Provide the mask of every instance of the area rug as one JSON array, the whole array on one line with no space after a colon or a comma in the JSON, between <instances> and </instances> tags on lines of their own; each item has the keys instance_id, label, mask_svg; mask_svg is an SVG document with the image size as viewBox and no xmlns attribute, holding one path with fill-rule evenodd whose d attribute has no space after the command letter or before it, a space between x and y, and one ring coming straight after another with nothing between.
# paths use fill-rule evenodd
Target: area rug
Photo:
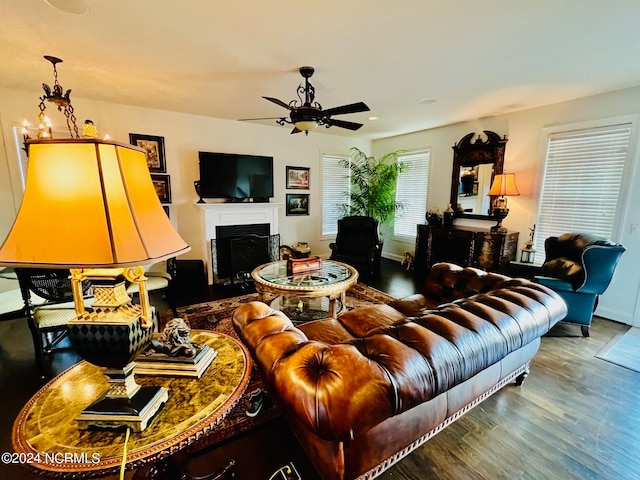
<instances>
[{"instance_id":1,"label":"area rug","mask_svg":"<svg viewBox=\"0 0 640 480\"><path fill-rule=\"evenodd\" d=\"M640 373L640 328L632 327L624 333L615 337L604 346L595 356L601 359Z\"/></svg>"},{"instance_id":2,"label":"area rug","mask_svg":"<svg viewBox=\"0 0 640 480\"><path fill-rule=\"evenodd\" d=\"M205 443L211 445L221 442L246 432L276 417L280 414L276 406L268 400L258 416L250 417L245 413L249 407L251 394L265 389L255 367L250 380L244 393L225 418L220 421L213 432L208 436ZM232 313L242 304L260 299L259 294L253 293L236 297L177 308L178 316L186 321L192 329L212 330L226 334L237 338L231 322ZM387 294L359 283L347 290L344 312L364 305L388 303L395 299ZM168 310L161 313L160 318L161 326L174 315Z\"/></svg>"}]
</instances>

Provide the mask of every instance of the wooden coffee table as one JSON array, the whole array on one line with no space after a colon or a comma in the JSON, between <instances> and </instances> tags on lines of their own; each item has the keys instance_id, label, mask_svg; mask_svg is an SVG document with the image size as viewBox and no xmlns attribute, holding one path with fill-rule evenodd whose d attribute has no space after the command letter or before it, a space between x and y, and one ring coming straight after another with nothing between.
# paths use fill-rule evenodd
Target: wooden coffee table
<instances>
[{"instance_id":1,"label":"wooden coffee table","mask_svg":"<svg viewBox=\"0 0 640 480\"><path fill-rule=\"evenodd\" d=\"M324 297L328 298L328 316L335 318L340 309L336 304L340 299L340 307L344 304L346 291L357 282L359 274L356 269L349 265L331 260L323 260L320 269L292 275L287 274L286 261L271 262L260 266L254 269L251 274L255 282L256 289L261 295L264 302L269 303L278 297L299 297L303 298Z\"/></svg>"},{"instance_id":2,"label":"wooden coffee table","mask_svg":"<svg viewBox=\"0 0 640 480\"><path fill-rule=\"evenodd\" d=\"M107 388L107 381L100 368L82 360L52 380L34 395L22 410L14 423L12 439L14 452L29 461L24 463L38 474L54 477L77 478L109 475L118 472L122 460L125 437L125 431L93 430L81 430L75 420L79 413ZM143 433L131 433L128 444L127 469L165 462L182 450L205 438L238 400L245 389L250 378L252 363L246 348L237 340L229 336L215 332L192 330L191 335L193 343L205 343L218 351L218 355L199 380L194 378L135 376L140 385L163 385L169 389L169 399ZM149 478L160 478L150 474Z\"/></svg>"}]
</instances>

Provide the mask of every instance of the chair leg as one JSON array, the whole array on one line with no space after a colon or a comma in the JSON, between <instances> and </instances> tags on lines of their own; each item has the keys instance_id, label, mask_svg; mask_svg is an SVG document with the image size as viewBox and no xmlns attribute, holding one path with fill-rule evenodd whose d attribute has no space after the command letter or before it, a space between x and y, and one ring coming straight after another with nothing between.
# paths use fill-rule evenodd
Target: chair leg
<instances>
[{"instance_id":1,"label":"chair leg","mask_svg":"<svg viewBox=\"0 0 640 480\"><path fill-rule=\"evenodd\" d=\"M586 338L586 337L590 337L590 326L588 325L582 325L581 328L582 336Z\"/></svg>"},{"instance_id":2,"label":"chair leg","mask_svg":"<svg viewBox=\"0 0 640 480\"><path fill-rule=\"evenodd\" d=\"M37 372L41 380L45 378L44 368L43 349L43 344L41 334L34 322L33 318L29 316L27 319L28 325L32 336L34 348L35 358Z\"/></svg>"}]
</instances>

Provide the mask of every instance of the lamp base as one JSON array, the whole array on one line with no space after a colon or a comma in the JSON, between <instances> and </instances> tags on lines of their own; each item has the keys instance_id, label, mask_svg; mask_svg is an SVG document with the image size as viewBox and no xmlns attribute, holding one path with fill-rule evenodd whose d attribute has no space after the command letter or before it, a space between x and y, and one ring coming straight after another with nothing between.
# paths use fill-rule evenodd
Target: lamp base
<instances>
[{"instance_id":1,"label":"lamp base","mask_svg":"<svg viewBox=\"0 0 640 480\"><path fill-rule=\"evenodd\" d=\"M160 386L143 386L130 398L124 397L114 398L104 395L86 409L76 418L81 429L97 428L102 429L116 429L129 426L134 432L141 432L145 429L164 403L168 400L168 388Z\"/></svg>"},{"instance_id":2,"label":"lamp base","mask_svg":"<svg viewBox=\"0 0 640 480\"><path fill-rule=\"evenodd\" d=\"M509 209L505 207L494 207L492 214L498 220L497 224L491 227L490 230L491 233L495 233L504 234L508 233L508 229L502 226L502 220L507 217L508 213L509 213Z\"/></svg>"}]
</instances>

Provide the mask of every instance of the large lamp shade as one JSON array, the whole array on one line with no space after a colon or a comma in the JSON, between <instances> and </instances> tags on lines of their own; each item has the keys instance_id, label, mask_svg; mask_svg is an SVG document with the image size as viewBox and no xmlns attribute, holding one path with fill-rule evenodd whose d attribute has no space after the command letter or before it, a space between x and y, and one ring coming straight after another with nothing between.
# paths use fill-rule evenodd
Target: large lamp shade
<instances>
[{"instance_id":1,"label":"large lamp shade","mask_svg":"<svg viewBox=\"0 0 640 480\"><path fill-rule=\"evenodd\" d=\"M0 264L17 267L92 268L123 267L148 264L187 252L190 248L176 231L165 213L153 186L143 151L134 146L110 141L84 139L34 140L29 142L29 162L24 197L13 227L0 249Z\"/></svg>"},{"instance_id":2,"label":"large lamp shade","mask_svg":"<svg viewBox=\"0 0 640 480\"><path fill-rule=\"evenodd\" d=\"M515 180L515 173L504 173L495 175L492 185L487 195L492 196L515 196L520 195L516 185Z\"/></svg>"}]
</instances>

